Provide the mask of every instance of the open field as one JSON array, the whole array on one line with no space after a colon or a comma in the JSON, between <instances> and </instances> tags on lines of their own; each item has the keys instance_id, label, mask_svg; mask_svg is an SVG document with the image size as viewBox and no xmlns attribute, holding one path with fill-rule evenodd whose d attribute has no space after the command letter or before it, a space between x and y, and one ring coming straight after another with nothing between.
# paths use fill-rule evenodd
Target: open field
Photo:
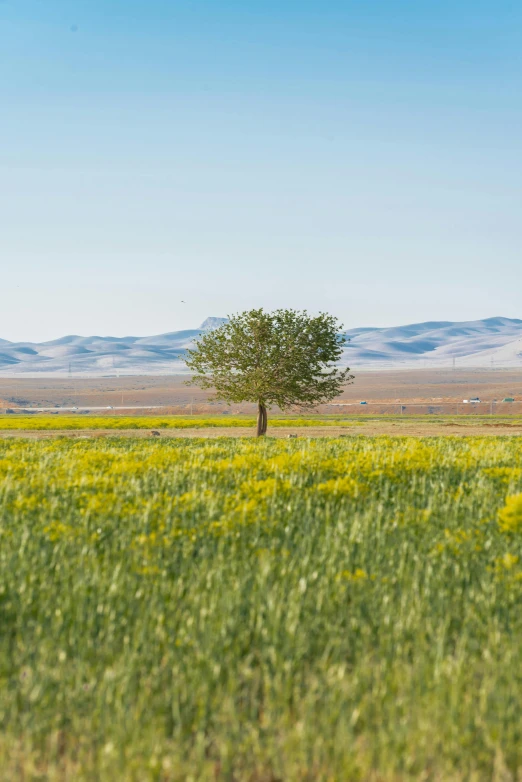
<instances>
[{"instance_id":1,"label":"open field","mask_svg":"<svg viewBox=\"0 0 522 782\"><path fill-rule=\"evenodd\" d=\"M172 412L188 413L192 406L193 411L204 415L230 409L218 402L211 402L207 393L195 387L188 387L183 376L145 377L118 378L0 378L0 399L8 406L58 407L63 406L91 407L106 406L117 407L163 405ZM372 413L396 413L399 401L406 406L405 414L417 412L457 412L457 404L476 395L484 400L502 399L508 395L522 400L522 372L511 370L465 370L431 369L360 372L355 368L355 382L346 388L338 401L347 403L366 400L377 404L370 409ZM252 413L255 408L251 405L232 405L231 412ZM369 410L355 406L349 409L350 414L365 415ZM509 414L509 408L504 405L497 408L500 414ZM423 410L410 407L416 404L424 404ZM466 406L461 404L459 410L462 415L466 412ZM328 407L322 407L321 412L328 412ZM521 413L522 409L518 406L516 412Z\"/></svg>"},{"instance_id":2,"label":"open field","mask_svg":"<svg viewBox=\"0 0 522 782\"><path fill-rule=\"evenodd\" d=\"M5 415L0 418L0 430L75 430L96 429L112 430L161 429L165 430L174 429L238 428L255 427L255 419L245 416L239 418L218 416L142 416L122 417L106 416L105 417L74 415L55 416L43 415ZM310 426L325 427L353 426L359 423L336 417L311 418L303 417L271 418L271 426L276 428L283 427L301 428Z\"/></svg>"},{"instance_id":3,"label":"open field","mask_svg":"<svg viewBox=\"0 0 522 782\"><path fill-rule=\"evenodd\" d=\"M251 437L255 432L255 419L247 415L238 417L210 416L91 416L69 414L47 415L39 413L30 415L0 415L0 437L26 437L38 439L63 436L90 437L106 437L113 436L150 438L153 431L165 438L180 437ZM268 437L321 437L393 435L419 436L522 435L522 417L514 416L397 416L368 415L359 418L336 416L270 417L269 422Z\"/></svg>"},{"instance_id":4,"label":"open field","mask_svg":"<svg viewBox=\"0 0 522 782\"><path fill-rule=\"evenodd\" d=\"M522 437L367 438L275 440L127 439L113 435L109 440L0 441L0 679L0 779L59 780L266 781L366 780L397 782L413 780L516 780L522 772L520 705L522 694Z\"/></svg>"}]
</instances>

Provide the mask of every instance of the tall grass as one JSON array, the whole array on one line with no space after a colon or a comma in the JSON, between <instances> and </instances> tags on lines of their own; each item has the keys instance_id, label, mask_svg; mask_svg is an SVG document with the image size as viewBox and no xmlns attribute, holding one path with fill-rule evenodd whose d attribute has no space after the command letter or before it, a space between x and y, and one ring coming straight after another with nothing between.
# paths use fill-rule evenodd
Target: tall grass
<instances>
[{"instance_id":1,"label":"tall grass","mask_svg":"<svg viewBox=\"0 0 522 782\"><path fill-rule=\"evenodd\" d=\"M366 438L282 441L219 440L0 441L0 779L133 780L467 780L516 779L522 768L522 501L522 441L518 438Z\"/></svg>"}]
</instances>

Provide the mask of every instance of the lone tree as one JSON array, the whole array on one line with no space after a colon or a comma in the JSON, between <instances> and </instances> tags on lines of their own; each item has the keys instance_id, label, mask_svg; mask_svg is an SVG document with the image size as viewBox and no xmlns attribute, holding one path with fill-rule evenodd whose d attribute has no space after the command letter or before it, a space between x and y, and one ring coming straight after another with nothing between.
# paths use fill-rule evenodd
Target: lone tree
<instances>
[{"instance_id":1,"label":"lone tree","mask_svg":"<svg viewBox=\"0 0 522 782\"><path fill-rule=\"evenodd\" d=\"M215 398L230 402L254 402L258 404L257 436L264 435L267 429L267 409L275 404L283 411L295 406L305 410L338 397L344 385L353 379L349 369L342 370L335 366L341 355L347 339L340 331L342 327L335 317L324 313L312 318L306 311L280 310L270 313L255 309L231 317L225 324L201 336L193 349L187 351L186 364L194 374L190 382L206 389L215 388Z\"/></svg>"}]
</instances>

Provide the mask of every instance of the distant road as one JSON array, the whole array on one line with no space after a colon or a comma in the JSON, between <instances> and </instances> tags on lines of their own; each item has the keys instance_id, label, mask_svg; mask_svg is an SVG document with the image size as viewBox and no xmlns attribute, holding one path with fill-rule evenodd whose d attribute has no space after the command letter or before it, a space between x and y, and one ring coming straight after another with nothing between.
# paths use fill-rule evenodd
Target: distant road
<instances>
[{"instance_id":1,"label":"distant road","mask_svg":"<svg viewBox=\"0 0 522 782\"><path fill-rule=\"evenodd\" d=\"M81 407L77 406L69 407L11 407L7 409L22 412L36 412L40 411L45 412L58 412L63 411L74 412L87 411L128 410L135 410L142 409L146 410L167 408L170 405L134 405L132 406L93 406Z\"/></svg>"},{"instance_id":2,"label":"distant road","mask_svg":"<svg viewBox=\"0 0 522 782\"><path fill-rule=\"evenodd\" d=\"M417 407L431 407L435 408L456 407L463 410L474 408L484 409L487 405L490 410L497 409L497 405L504 405L505 409L514 408L519 402L504 403L500 400L488 400L482 399L481 402L446 401L442 402L427 401L423 402L393 401L380 401L328 403L324 405L331 408L356 407L395 407L403 409ZM173 404L168 405L97 406L43 407L9 407L8 409L18 412L68 412L114 411L159 410L172 408Z\"/></svg>"}]
</instances>

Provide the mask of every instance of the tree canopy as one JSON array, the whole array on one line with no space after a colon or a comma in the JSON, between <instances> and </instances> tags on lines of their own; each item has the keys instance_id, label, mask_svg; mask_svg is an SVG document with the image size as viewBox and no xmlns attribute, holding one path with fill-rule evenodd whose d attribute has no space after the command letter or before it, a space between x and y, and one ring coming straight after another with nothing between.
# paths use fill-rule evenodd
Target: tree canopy
<instances>
[{"instance_id":1,"label":"tree canopy","mask_svg":"<svg viewBox=\"0 0 522 782\"><path fill-rule=\"evenodd\" d=\"M260 309L254 309L230 317L228 321L220 327L201 335L193 349L187 351L186 364L193 373L192 383L208 389L213 388L217 398L229 402L255 402L258 406L258 435L265 434L267 426L267 409L274 405L285 411L293 407L310 408L338 397L344 385L354 379L349 370L336 367L347 339L341 332L342 326L334 316L323 313L312 317L306 312L280 309L270 313Z\"/></svg>"}]
</instances>

